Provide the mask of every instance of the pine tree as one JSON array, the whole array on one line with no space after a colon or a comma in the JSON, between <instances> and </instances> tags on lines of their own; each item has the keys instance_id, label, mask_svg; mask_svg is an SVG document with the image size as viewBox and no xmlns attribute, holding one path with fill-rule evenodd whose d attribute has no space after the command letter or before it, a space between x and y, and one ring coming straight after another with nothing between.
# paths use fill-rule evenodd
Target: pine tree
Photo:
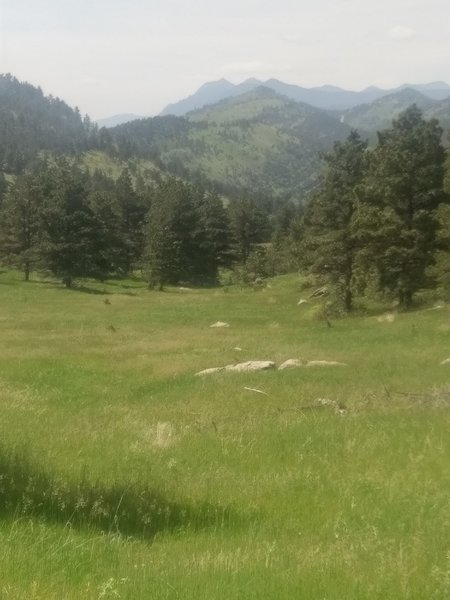
<instances>
[{"instance_id":1,"label":"pine tree","mask_svg":"<svg viewBox=\"0 0 450 600\"><path fill-rule=\"evenodd\" d=\"M49 165L47 176L48 186L43 206L43 229L42 252L45 268L56 277L60 278L67 287L71 287L75 278L82 277L101 277L101 261L96 247L97 235L97 221L87 201L89 190L89 183L87 175L78 168L69 164L65 159L61 158L54 164Z\"/></svg>"},{"instance_id":2,"label":"pine tree","mask_svg":"<svg viewBox=\"0 0 450 600\"><path fill-rule=\"evenodd\" d=\"M216 282L219 267L228 261L228 223L222 202L216 194L211 194L175 179L169 179L158 187L153 198L146 231L146 241L145 262L147 266L149 285L162 289L164 285L185 282L199 284Z\"/></svg>"},{"instance_id":3,"label":"pine tree","mask_svg":"<svg viewBox=\"0 0 450 600\"><path fill-rule=\"evenodd\" d=\"M118 202L122 212L122 221L123 235L125 247L125 255L126 269L127 273L131 273L133 267L141 256L143 251L144 241L144 226L145 218L148 208L142 200L142 197L135 192L129 170L126 167L122 172L116 183L116 193Z\"/></svg>"},{"instance_id":4,"label":"pine tree","mask_svg":"<svg viewBox=\"0 0 450 600\"><path fill-rule=\"evenodd\" d=\"M8 191L8 183L5 176L3 172L0 172L0 208L2 204L2 203L7 191Z\"/></svg>"},{"instance_id":5,"label":"pine tree","mask_svg":"<svg viewBox=\"0 0 450 600\"><path fill-rule=\"evenodd\" d=\"M93 247L97 269L98 277L103 279L106 275L121 276L126 275L128 266L125 243L122 228L122 213L116 197L114 193L110 191L94 191L89 194L87 198L87 205L92 214L95 233Z\"/></svg>"},{"instance_id":6,"label":"pine tree","mask_svg":"<svg viewBox=\"0 0 450 600\"><path fill-rule=\"evenodd\" d=\"M357 190L363 179L365 172L367 142L363 141L357 132L353 130L345 142L336 142L333 150L324 157L326 162L326 172L319 188L306 211L304 224L303 261L312 273L331 283L336 289L337 296L347 311L351 310L353 303L353 289L355 264L359 248L355 242L353 222L358 203Z\"/></svg>"},{"instance_id":7,"label":"pine tree","mask_svg":"<svg viewBox=\"0 0 450 600\"><path fill-rule=\"evenodd\" d=\"M24 274L25 281L29 280L30 272L40 264L41 217L43 201L43 192L37 177L30 172L19 176L6 194L0 210L0 253L4 262L21 270Z\"/></svg>"},{"instance_id":8,"label":"pine tree","mask_svg":"<svg viewBox=\"0 0 450 600\"><path fill-rule=\"evenodd\" d=\"M196 195L196 209L198 213L198 219L196 229L194 233L195 243L198 249L195 266L194 264L195 278L198 283L217 284L219 268L229 266L231 261L230 240L230 227L227 213L219 196L214 192L205 192L199 188Z\"/></svg>"},{"instance_id":9,"label":"pine tree","mask_svg":"<svg viewBox=\"0 0 450 600\"><path fill-rule=\"evenodd\" d=\"M267 214L258 205L253 198L245 197L239 200L233 200L229 202L228 210L234 255L240 264L245 264L255 244L270 241L270 226Z\"/></svg>"},{"instance_id":10,"label":"pine tree","mask_svg":"<svg viewBox=\"0 0 450 600\"><path fill-rule=\"evenodd\" d=\"M147 271L147 275L150 289L156 287L162 290L165 284L178 283L182 273L182 240L179 236L177 217L177 208L183 184L175 180L169 180L158 188L149 212L146 233L146 246L144 256Z\"/></svg>"},{"instance_id":11,"label":"pine tree","mask_svg":"<svg viewBox=\"0 0 450 600\"><path fill-rule=\"evenodd\" d=\"M366 219L365 229L371 246L371 255L378 268L380 287L396 294L401 307L406 308L411 305L414 293L430 284L426 271L434 262L435 254L439 247L437 208L448 199L443 189L445 152L441 143L442 131L436 119L427 122L414 104L394 120L392 128L379 133L379 142L371 157L371 168L363 191L365 200L372 205L372 218ZM374 226L376 220L378 231Z\"/></svg>"}]
</instances>

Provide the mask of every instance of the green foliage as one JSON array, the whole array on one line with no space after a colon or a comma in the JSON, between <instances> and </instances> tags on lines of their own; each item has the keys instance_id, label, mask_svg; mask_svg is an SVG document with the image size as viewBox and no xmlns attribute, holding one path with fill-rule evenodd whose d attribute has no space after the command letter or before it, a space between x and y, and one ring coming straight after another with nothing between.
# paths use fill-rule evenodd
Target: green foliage
<instances>
[{"instance_id":1,"label":"green foliage","mask_svg":"<svg viewBox=\"0 0 450 600\"><path fill-rule=\"evenodd\" d=\"M370 168L362 196L373 208L368 210L369 217L361 231L366 231L371 241L369 252L378 266L380 287L395 292L402 306L409 306L416 291L428 285L427 268L434 263L434 256L439 247L437 232L439 225L436 212L440 204L448 200L443 188L445 152L441 144L442 131L436 120L426 121L417 107L413 105L395 120L392 129L379 133L379 144L371 155Z\"/></svg>"},{"instance_id":2,"label":"green foliage","mask_svg":"<svg viewBox=\"0 0 450 600\"><path fill-rule=\"evenodd\" d=\"M116 197L121 210L122 232L122 236L125 259L125 273L131 273L133 265L137 263L142 254L144 246L144 223L149 207L144 198L136 193L133 187L131 176L128 169L124 169L116 182Z\"/></svg>"},{"instance_id":3,"label":"green foliage","mask_svg":"<svg viewBox=\"0 0 450 600\"><path fill-rule=\"evenodd\" d=\"M96 252L97 236L97 223L93 212L87 202L87 198L89 189L87 176L75 166L70 165L67 161L61 159L53 164L48 165L48 175L50 188L46 195L42 212L43 230L42 250L46 269L56 277L60 279L70 288L75 278L89 276L102 276L101 267L101 262Z\"/></svg>"},{"instance_id":4,"label":"green foliage","mask_svg":"<svg viewBox=\"0 0 450 600\"><path fill-rule=\"evenodd\" d=\"M306 211L302 261L313 274L319 275L334 287L340 301L347 311L351 310L353 301L353 290L358 249L355 243L354 216L357 209L357 190L363 180L365 173L367 143L361 139L357 132L353 131L345 142L335 144L333 151L325 156L327 167L322 183L310 203Z\"/></svg>"},{"instance_id":5,"label":"green foliage","mask_svg":"<svg viewBox=\"0 0 450 600\"><path fill-rule=\"evenodd\" d=\"M214 194L207 194L202 190L184 183L178 180L172 179L161 184L155 193L148 218L146 250L144 260L148 274L148 280L151 287L159 286L160 290L167 283L177 284L181 282L200 283L216 283L219 267L228 264L229 258L228 250L229 246L228 219L220 199Z\"/></svg>"},{"instance_id":6,"label":"green foliage","mask_svg":"<svg viewBox=\"0 0 450 600\"><path fill-rule=\"evenodd\" d=\"M191 113L188 119L177 117L158 117L125 124L109 130L120 157L127 159L135 155L156 161L162 167L176 176L185 178L203 186L212 184L221 193L236 198L241 196L244 189L280 198L291 197L297 202L305 200L307 194L314 186L321 165L319 151L329 148L335 140L344 138L349 133L349 128L330 115L308 105L294 102L269 90L261 89Z\"/></svg>"},{"instance_id":7,"label":"green foliage","mask_svg":"<svg viewBox=\"0 0 450 600\"><path fill-rule=\"evenodd\" d=\"M41 263L40 258L40 245L42 238L41 217L44 198L43 191L40 185L39 177L35 173L29 172L17 178L6 193L0 209L0 252L3 263L7 265L16 267L22 271L26 280L28 280L31 270L39 267Z\"/></svg>"},{"instance_id":8,"label":"green foliage","mask_svg":"<svg viewBox=\"0 0 450 600\"><path fill-rule=\"evenodd\" d=\"M7 191L8 191L8 182L3 172L0 171L0 208L2 204L2 203Z\"/></svg>"},{"instance_id":9,"label":"green foliage","mask_svg":"<svg viewBox=\"0 0 450 600\"><path fill-rule=\"evenodd\" d=\"M303 262L311 272L320 275L331 284L348 311L351 307L354 293L372 287L375 279L380 290L396 295L401 307L410 307L415 292L434 283L428 278L438 250L443 250L448 245L443 236L438 236L439 224L437 209L449 199L443 189L445 152L441 144L442 131L436 120L426 121L417 107L413 105L400 115L391 128L380 133L378 147L369 152L357 133L352 133L345 144L337 143L333 152L326 156L328 167L321 186L308 207L304 222Z\"/></svg>"},{"instance_id":10,"label":"green foliage","mask_svg":"<svg viewBox=\"0 0 450 600\"><path fill-rule=\"evenodd\" d=\"M233 251L238 263L245 264L255 244L268 241L270 238L270 226L267 212L251 197L247 196L240 199L230 201L228 208L233 244Z\"/></svg>"},{"instance_id":11,"label":"green foliage","mask_svg":"<svg viewBox=\"0 0 450 600\"><path fill-rule=\"evenodd\" d=\"M36 88L29 84L20 82L11 75L0 75L0 137L1 141L0 150L0 169L9 172L19 173L34 160L40 151L46 150L58 153L78 153L87 149L95 142L96 128L87 121L83 121L78 111L72 109L60 99L51 97L45 97L40 88Z\"/></svg>"}]
</instances>

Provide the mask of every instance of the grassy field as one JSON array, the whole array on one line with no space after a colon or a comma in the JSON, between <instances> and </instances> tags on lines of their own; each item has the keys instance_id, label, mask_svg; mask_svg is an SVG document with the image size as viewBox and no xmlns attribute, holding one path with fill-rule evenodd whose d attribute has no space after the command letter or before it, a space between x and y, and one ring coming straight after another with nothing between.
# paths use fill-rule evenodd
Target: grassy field
<instances>
[{"instance_id":1,"label":"grassy field","mask_svg":"<svg viewBox=\"0 0 450 600\"><path fill-rule=\"evenodd\" d=\"M439 364L450 355L450 306L398 315L393 322L379 322L375 315L358 316L333 322L331 327L315 317L319 307L315 303L297 304L306 294L295 276L277 278L263 291L235 288L150 292L139 282L107 282L69 291L53 281L21 282L15 273L0 273L0 599L99 599L103 598L209 600L274 599L337 600L450 598L450 365ZM343 361L347 367L316 367L242 374L220 373L201 378L193 375L201 369L258 358L280 363L289 358ZM210 329L217 319L230 323L230 328Z\"/></svg>"}]
</instances>

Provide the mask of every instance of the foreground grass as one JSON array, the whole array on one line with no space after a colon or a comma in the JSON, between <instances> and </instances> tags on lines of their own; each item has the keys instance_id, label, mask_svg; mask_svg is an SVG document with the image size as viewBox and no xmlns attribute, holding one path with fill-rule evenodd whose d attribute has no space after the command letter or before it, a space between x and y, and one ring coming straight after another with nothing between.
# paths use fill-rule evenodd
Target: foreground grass
<instances>
[{"instance_id":1,"label":"foreground grass","mask_svg":"<svg viewBox=\"0 0 450 600\"><path fill-rule=\"evenodd\" d=\"M315 304L296 305L302 294L294 277L280 278L262 293L243 290L174 290L152 294L137 282L101 284L79 292L62 290L55 282L21 283L14 274L0 274L0 319L2 330L0 366L0 598L60 598L304 599L450 598L450 409L449 368L438 364L450 355L449 308L404 314L391 323L380 323L373 317L354 317L333 323L332 328L314 318ZM194 377L203 368L256 358L280 361L297 358L342 360L348 367ZM314 405L318 398L332 399L345 407L344 413ZM220 319L232 324L229 329L209 329L210 324ZM264 390L265 396L244 388Z\"/></svg>"}]
</instances>

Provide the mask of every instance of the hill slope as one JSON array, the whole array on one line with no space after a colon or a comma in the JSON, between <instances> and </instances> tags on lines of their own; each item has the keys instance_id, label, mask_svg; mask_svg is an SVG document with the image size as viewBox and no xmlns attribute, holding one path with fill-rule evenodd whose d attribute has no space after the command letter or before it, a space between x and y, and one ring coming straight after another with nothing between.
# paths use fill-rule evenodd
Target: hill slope
<instances>
[{"instance_id":1,"label":"hill slope","mask_svg":"<svg viewBox=\"0 0 450 600\"><path fill-rule=\"evenodd\" d=\"M57 152L80 152L88 148L91 129L90 122L82 120L79 112L69 107L66 103L59 99L51 96L45 97L41 89L20 81L9 75L0 75L0 169L9 172L18 172L30 162L39 151L45 150Z\"/></svg>"},{"instance_id":2,"label":"hill slope","mask_svg":"<svg viewBox=\"0 0 450 600\"><path fill-rule=\"evenodd\" d=\"M422 111L426 118L430 118L437 117L441 123L441 126L445 129L450 126L450 99L445 99L440 101L434 100L415 90L410 88L404 88L404 89L379 99L370 104L361 105L351 109L343 113L342 118L343 122L359 130L373 132L390 127L392 122L398 115L412 104L416 104Z\"/></svg>"},{"instance_id":3,"label":"hill slope","mask_svg":"<svg viewBox=\"0 0 450 600\"><path fill-rule=\"evenodd\" d=\"M294 102L264 87L260 87L235 98L229 98L213 106L189 113L188 118L162 117L127 124L110 130L119 148L119 152L125 157L128 152L159 160L162 165L174 174L215 183L218 189L226 193L236 193L243 188L276 196L289 196L301 201L314 185L320 166L319 152L332 146L333 142L346 137L351 129L332 116L311 106Z\"/></svg>"}]
</instances>

